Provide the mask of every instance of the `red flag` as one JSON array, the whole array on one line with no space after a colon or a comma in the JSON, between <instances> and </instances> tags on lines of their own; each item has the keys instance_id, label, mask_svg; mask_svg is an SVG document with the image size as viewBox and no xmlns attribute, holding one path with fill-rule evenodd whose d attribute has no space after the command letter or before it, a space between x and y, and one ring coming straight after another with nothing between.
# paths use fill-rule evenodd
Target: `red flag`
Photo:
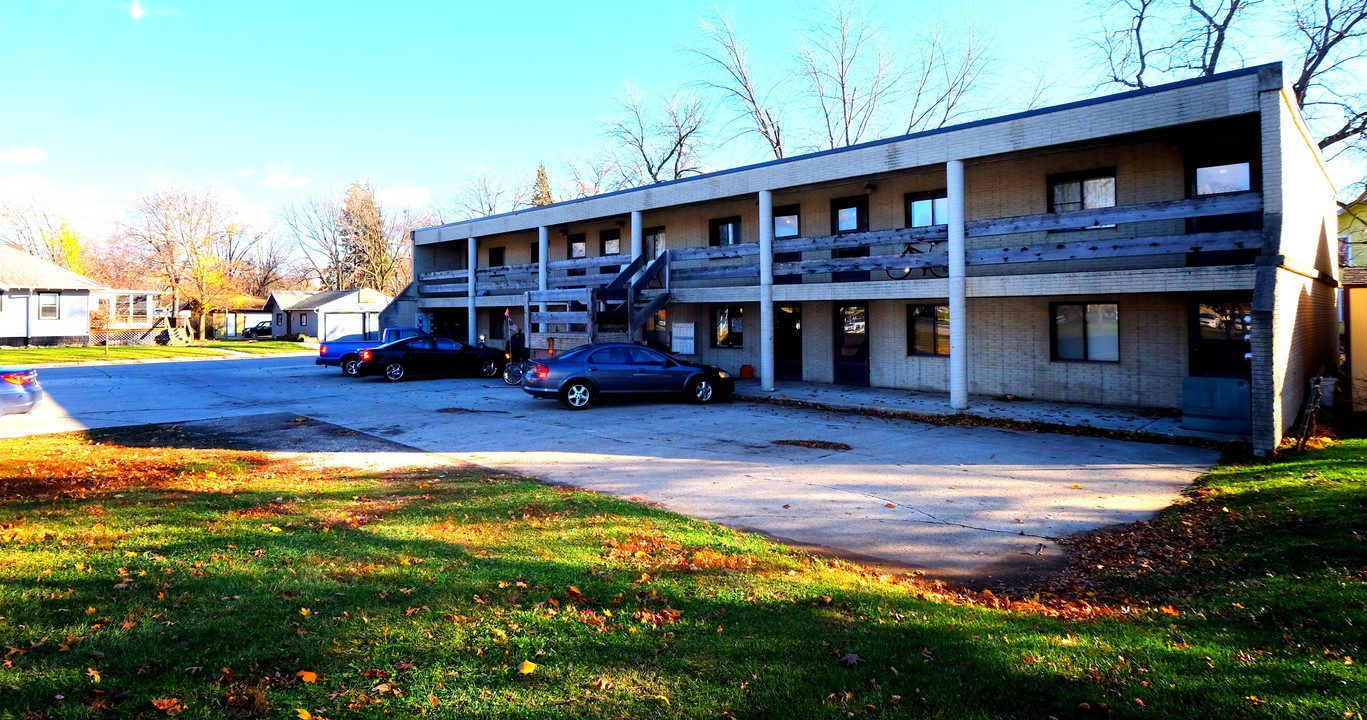
<instances>
[{"instance_id":1,"label":"red flag","mask_svg":"<svg viewBox=\"0 0 1367 720\"><path fill-rule=\"evenodd\" d=\"M505 307L505 318L511 317L510 316L510 308Z\"/></svg>"}]
</instances>

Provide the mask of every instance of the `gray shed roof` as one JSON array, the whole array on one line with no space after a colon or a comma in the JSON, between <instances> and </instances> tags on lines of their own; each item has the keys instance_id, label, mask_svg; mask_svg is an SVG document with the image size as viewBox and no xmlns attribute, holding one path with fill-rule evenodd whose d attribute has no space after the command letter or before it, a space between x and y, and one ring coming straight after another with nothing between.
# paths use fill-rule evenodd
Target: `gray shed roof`
<instances>
[{"instance_id":1,"label":"gray shed roof","mask_svg":"<svg viewBox=\"0 0 1367 720\"><path fill-rule=\"evenodd\" d=\"M302 311L325 309L336 311L347 311L375 310L376 306L382 307L390 302L390 298L372 289L357 289L326 291L275 291L271 295L281 310Z\"/></svg>"},{"instance_id":2,"label":"gray shed roof","mask_svg":"<svg viewBox=\"0 0 1367 720\"><path fill-rule=\"evenodd\" d=\"M107 286L76 273L36 257L9 245L0 244L0 287L5 289L16 288L54 290L111 290Z\"/></svg>"}]
</instances>

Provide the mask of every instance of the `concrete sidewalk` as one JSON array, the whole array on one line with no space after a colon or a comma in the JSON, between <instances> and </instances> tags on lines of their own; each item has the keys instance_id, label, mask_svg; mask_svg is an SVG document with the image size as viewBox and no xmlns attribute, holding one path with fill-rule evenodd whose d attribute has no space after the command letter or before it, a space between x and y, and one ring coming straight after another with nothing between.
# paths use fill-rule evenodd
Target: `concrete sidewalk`
<instances>
[{"instance_id":1,"label":"concrete sidewalk","mask_svg":"<svg viewBox=\"0 0 1367 720\"><path fill-rule=\"evenodd\" d=\"M1182 427L1179 412L1157 409L1112 407L971 395L967 410L957 411L950 406L949 395L945 393L800 382L777 382L773 393L761 390L758 381L737 381L735 397L740 400L906 419L939 424L977 424L1014 429L1027 425L1042 431L1058 431L1135 440L1198 445L1233 445L1249 442L1247 437L1189 430Z\"/></svg>"}]
</instances>

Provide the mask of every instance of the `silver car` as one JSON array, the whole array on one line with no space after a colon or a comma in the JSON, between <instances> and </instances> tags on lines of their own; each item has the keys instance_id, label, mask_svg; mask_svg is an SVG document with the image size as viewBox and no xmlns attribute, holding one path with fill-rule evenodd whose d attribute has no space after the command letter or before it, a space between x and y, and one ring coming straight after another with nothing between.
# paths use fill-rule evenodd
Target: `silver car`
<instances>
[{"instance_id":1,"label":"silver car","mask_svg":"<svg viewBox=\"0 0 1367 720\"><path fill-rule=\"evenodd\" d=\"M29 413L44 396L36 370L28 368L0 367L0 415Z\"/></svg>"}]
</instances>

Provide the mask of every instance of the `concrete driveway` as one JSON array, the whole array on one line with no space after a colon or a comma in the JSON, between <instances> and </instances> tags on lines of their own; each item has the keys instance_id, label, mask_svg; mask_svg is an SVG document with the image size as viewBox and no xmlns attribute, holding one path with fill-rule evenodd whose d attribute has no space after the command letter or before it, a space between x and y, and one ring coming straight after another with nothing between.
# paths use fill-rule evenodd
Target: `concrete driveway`
<instances>
[{"instance_id":1,"label":"concrete driveway","mask_svg":"<svg viewBox=\"0 0 1367 720\"><path fill-rule=\"evenodd\" d=\"M415 380L394 385L378 379L349 380L302 357L222 361L93 366L39 370L50 399L30 416L0 417L0 437L86 428L289 412L339 425L449 458L650 502L681 513L859 557L924 569L931 575L959 579L999 579L1056 568L1063 556L1051 539L1151 516L1218 459L1213 450L994 429L949 427L738 402L705 407L668 402L612 402L577 413L493 381L474 379ZM815 441L846 445L849 449L816 449L779 441ZM261 447L274 450L270 437L262 437Z\"/></svg>"}]
</instances>

